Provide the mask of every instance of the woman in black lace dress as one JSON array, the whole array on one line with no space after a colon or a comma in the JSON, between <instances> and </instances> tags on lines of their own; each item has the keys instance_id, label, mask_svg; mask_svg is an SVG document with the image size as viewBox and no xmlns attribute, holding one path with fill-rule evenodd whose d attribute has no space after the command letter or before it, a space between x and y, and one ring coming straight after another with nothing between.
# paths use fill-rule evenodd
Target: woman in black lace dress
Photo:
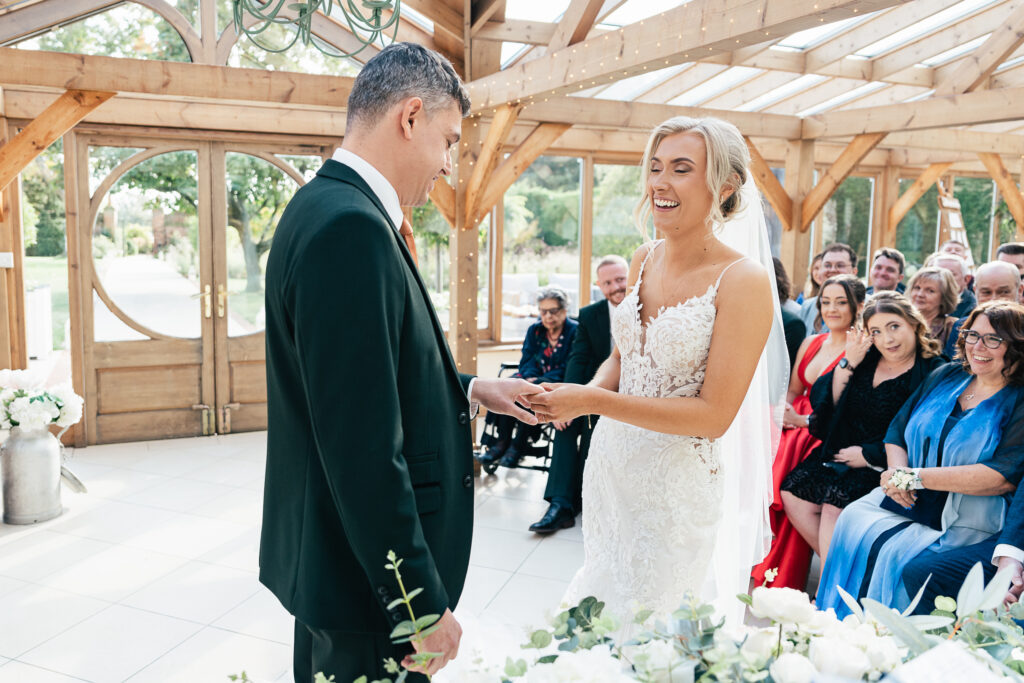
<instances>
[{"instance_id":1,"label":"woman in black lace dress","mask_svg":"<svg viewBox=\"0 0 1024 683\"><path fill-rule=\"evenodd\" d=\"M810 396L813 411L809 421L809 432L822 440L821 445L786 477L781 486L784 509L793 525L824 562L836 520L844 507L877 487L887 461L883 441L888 426L903 404L930 372L944 362L938 343L930 338L928 325L906 297L894 292L879 292L867 302L862 315L863 329L848 332L845 357L833 371L822 376L814 384Z\"/></svg>"}]
</instances>

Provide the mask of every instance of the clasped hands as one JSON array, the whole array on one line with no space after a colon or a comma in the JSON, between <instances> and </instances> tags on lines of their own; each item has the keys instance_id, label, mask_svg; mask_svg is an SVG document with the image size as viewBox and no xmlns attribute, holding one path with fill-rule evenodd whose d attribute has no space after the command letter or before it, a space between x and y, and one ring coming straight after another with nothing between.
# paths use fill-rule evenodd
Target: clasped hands
<instances>
[{"instance_id":1,"label":"clasped hands","mask_svg":"<svg viewBox=\"0 0 1024 683\"><path fill-rule=\"evenodd\" d=\"M880 477L880 485L887 496L904 508L911 508L916 502L917 494L912 490L907 490L888 485L892 476L899 468L889 468L882 473Z\"/></svg>"}]
</instances>

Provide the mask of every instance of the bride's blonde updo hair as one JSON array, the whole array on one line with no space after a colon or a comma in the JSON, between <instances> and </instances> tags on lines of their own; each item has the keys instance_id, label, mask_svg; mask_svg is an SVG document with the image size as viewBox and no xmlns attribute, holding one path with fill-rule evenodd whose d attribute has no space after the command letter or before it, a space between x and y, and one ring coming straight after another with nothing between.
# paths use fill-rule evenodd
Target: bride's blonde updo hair
<instances>
[{"instance_id":1,"label":"bride's blonde updo hair","mask_svg":"<svg viewBox=\"0 0 1024 683\"><path fill-rule=\"evenodd\" d=\"M747 179L747 170L750 160L749 150L739 130L732 124L720 119L708 117L698 119L682 116L677 116L665 121L654 129L647 143L641 167L641 198L634 208L634 220L641 233L647 234L647 226L652 214L648 177L653 157L662 140L669 136L686 132L697 134L703 138L706 149L706 182L712 197L718 197L727 189L732 189L730 196L721 202L714 202L707 220L713 225L720 225L741 209L740 189Z\"/></svg>"}]
</instances>

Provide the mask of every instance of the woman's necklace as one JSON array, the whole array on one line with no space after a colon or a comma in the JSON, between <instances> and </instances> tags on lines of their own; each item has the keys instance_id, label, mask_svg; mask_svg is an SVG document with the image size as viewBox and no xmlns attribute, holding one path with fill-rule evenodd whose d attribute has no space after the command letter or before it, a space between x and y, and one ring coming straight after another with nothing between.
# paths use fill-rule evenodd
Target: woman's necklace
<instances>
[{"instance_id":1,"label":"woman's necklace","mask_svg":"<svg viewBox=\"0 0 1024 683\"><path fill-rule=\"evenodd\" d=\"M553 336L551 331L547 331L547 339L550 346L555 346L560 338L560 332L556 332Z\"/></svg>"},{"instance_id":2,"label":"woman's necklace","mask_svg":"<svg viewBox=\"0 0 1024 683\"><path fill-rule=\"evenodd\" d=\"M974 389L971 393L967 393L963 394L963 398L965 402L972 401L981 391L981 384L976 378L970 383L974 385ZM1003 387L1001 387L995 391L987 395L989 396L994 395L997 391Z\"/></svg>"}]
</instances>

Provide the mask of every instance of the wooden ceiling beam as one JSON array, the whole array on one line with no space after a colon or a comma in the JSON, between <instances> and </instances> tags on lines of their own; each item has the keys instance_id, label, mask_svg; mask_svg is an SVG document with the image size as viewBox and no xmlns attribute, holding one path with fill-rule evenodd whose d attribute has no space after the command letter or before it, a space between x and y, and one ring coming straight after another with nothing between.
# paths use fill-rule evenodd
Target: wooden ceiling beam
<instances>
[{"instance_id":1,"label":"wooden ceiling beam","mask_svg":"<svg viewBox=\"0 0 1024 683\"><path fill-rule=\"evenodd\" d=\"M800 138L803 121L797 117L757 112L740 112L725 110L586 98L562 97L527 105L520 117L525 120L559 122L591 126L648 131L669 118L680 115L695 117L713 116L732 122L745 134L755 137L778 137L788 139Z\"/></svg>"},{"instance_id":2,"label":"wooden ceiling beam","mask_svg":"<svg viewBox=\"0 0 1024 683\"><path fill-rule=\"evenodd\" d=\"M961 129L934 129L914 132L894 132L889 134L885 141L886 147L902 147L955 152L988 152L1000 154L1024 156L1024 135L1004 133L990 133Z\"/></svg>"},{"instance_id":3,"label":"wooden ceiling beam","mask_svg":"<svg viewBox=\"0 0 1024 683\"><path fill-rule=\"evenodd\" d=\"M104 11L124 1L122 0L64 0L60 3L43 2L16 7L4 13L0 26L0 45L10 44L67 23L73 22Z\"/></svg>"},{"instance_id":4,"label":"wooden ceiling beam","mask_svg":"<svg viewBox=\"0 0 1024 683\"><path fill-rule=\"evenodd\" d=\"M138 93L177 97L287 104L321 107L334 107L346 102L354 80L348 77L317 75L150 60L141 60L0 48L0 85L17 85L59 89L70 89Z\"/></svg>"},{"instance_id":5,"label":"wooden ceiling beam","mask_svg":"<svg viewBox=\"0 0 1024 683\"><path fill-rule=\"evenodd\" d=\"M474 36L474 41L496 41L511 42L535 45L548 45L554 36L557 24L549 22L540 22L510 19L501 22L490 20Z\"/></svg>"},{"instance_id":6,"label":"wooden ceiling beam","mask_svg":"<svg viewBox=\"0 0 1024 683\"><path fill-rule=\"evenodd\" d=\"M449 184L445 178L439 177L435 182L429 196L441 215L450 226L454 227L456 219L456 196L454 188Z\"/></svg>"},{"instance_id":7,"label":"wooden ceiling beam","mask_svg":"<svg viewBox=\"0 0 1024 683\"><path fill-rule=\"evenodd\" d=\"M793 209L793 203L792 199L775 176L770 167L750 138L745 136L745 140L751 155L751 163L750 170L756 185L765 196L783 224L783 230L792 230L791 220Z\"/></svg>"},{"instance_id":8,"label":"wooden ceiling beam","mask_svg":"<svg viewBox=\"0 0 1024 683\"><path fill-rule=\"evenodd\" d=\"M554 52L563 48L582 42L593 27L598 14L604 3L604 0L573 0L558 23L553 36L547 47L548 52Z\"/></svg>"},{"instance_id":9,"label":"wooden ceiling beam","mask_svg":"<svg viewBox=\"0 0 1024 683\"><path fill-rule=\"evenodd\" d=\"M1024 228L1024 196L1003 163L999 155L991 153L979 153L978 155L986 169L998 188L1011 213L1017 226L1019 235Z\"/></svg>"},{"instance_id":10,"label":"wooden ceiling beam","mask_svg":"<svg viewBox=\"0 0 1024 683\"><path fill-rule=\"evenodd\" d=\"M24 169L31 162L50 145L78 123L89 113L115 95L115 93L77 90L69 90L60 96L36 118L0 149L0 191L4 190Z\"/></svg>"},{"instance_id":11,"label":"wooden ceiling beam","mask_svg":"<svg viewBox=\"0 0 1024 683\"><path fill-rule=\"evenodd\" d=\"M1019 87L994 90L982 90L966 94L931 98L924 100L878 107L831 112L804 118L803 125L805 138L833 137L843 137L871 132L905 131L993 122L1017 120L1024 117L1020 104L1024 99L1024 88Z\"/></svg>"},{"instance_id":12,"label":"wooden ceiling beam","mask_svg":"<svg viewBox=\"0 0 1024 683\"><path fill-rule=\"evenodd\" d=\"M522 109L522 105L505 105L500 107L491 122L470 176L466 189L465 199L466 203L466 216L472 217L480 214L478 202L483 189L498 163L502 160L501 152L508 137Z\"/></svg>"},{"instance_id":13,"label":"wooden ceiling beam","mask_svg":"<svg viewBox=\"0 0 1024 683\"><path fill-rule=\"evenodd\" d=\"M485 25L503 4L505 0L478 0L474 3L471 27L471 34L474 35Z\"/></svg>"},{"instance_id":14,"label":"wooden ceiling beam","mask_svg":"<svg viewBox=\"0 0 1024 683\"><path fill-rule=\"evenodd\" d=\"M481 195L477 205L477 214L467 224L476 226L497 203L507 190L535 160L545 152L572 125L567 123L556 123L546 122L539 124L515 150L495 169Z\"/></svg>"},{"instance_id":15,"label":"wooden ceiling beam","mask_svg":"<svg viewBox=\"0 0 1024 683\"><path fill-rule=\"evenodd\" d=\"M820 176L818 182L810 192L805 196L801 209L801 221L800 230L806 231L814 219L824 206L827 201L869 152L873 150L887 134L885 133L870 133L856 136L844 150L826 172Z\"/></svg>"},{"instance_id":16,"label":"wooden ceiling beam","mask_svg":"<svg viewBox=\"0 0 1024 683\"><path fill-rule=\"evenodd\" d=\"M936 86L934 93L938 96L970 92L980 87L999 66L1024 43L1024 2L1006 20L994 30L987 40L969 55L956 70Z\"/></svg>"},{"instance_id":17,"label":"wooden ceiling beam","mask_svg":"<svg viewBox=\"0 0 1024 683\"><path fill-rule=\"evenodd\" d=\"M750 12L750 0L693 0L683 5L577 45L565 48L528 62L518 64L494 75L472 81L468 86L475 111L479 112L506 103L578 91L596 82L615 81L653 69L679 64L716 53L730 53L739 48L764 42L767 37L785 35L817 25L900 4L904 0L819 0L813 10L800 0L779 0L766 12Z\"/></svg>"},{"instance_id":18,"label":"wooden ceiling beam","mask_svg":"<svg viewBox=\"0 0 1024 683\"><path fill-rule=\"evenodd\" d=\"M890 209L888 225L890 234L895 234L897 226L904 216L938 179L948 171L953 164L949 162L935 163L928 166L914 182L896 201Z\"/></svg>"},{"instance_id":19,"label":"wooden ceiling beam","mask_svg":"<svg viewBox=\"0 0 1024 683\"><path fill-rule=\"evenodd\" d=\"M435 36L439 30L445 32L453 39L461 43L463 39L463 19L461 13L447 4L442 0L402 0L402 4L429 18L434 24Z\"/></svg>"}]
</instances>

